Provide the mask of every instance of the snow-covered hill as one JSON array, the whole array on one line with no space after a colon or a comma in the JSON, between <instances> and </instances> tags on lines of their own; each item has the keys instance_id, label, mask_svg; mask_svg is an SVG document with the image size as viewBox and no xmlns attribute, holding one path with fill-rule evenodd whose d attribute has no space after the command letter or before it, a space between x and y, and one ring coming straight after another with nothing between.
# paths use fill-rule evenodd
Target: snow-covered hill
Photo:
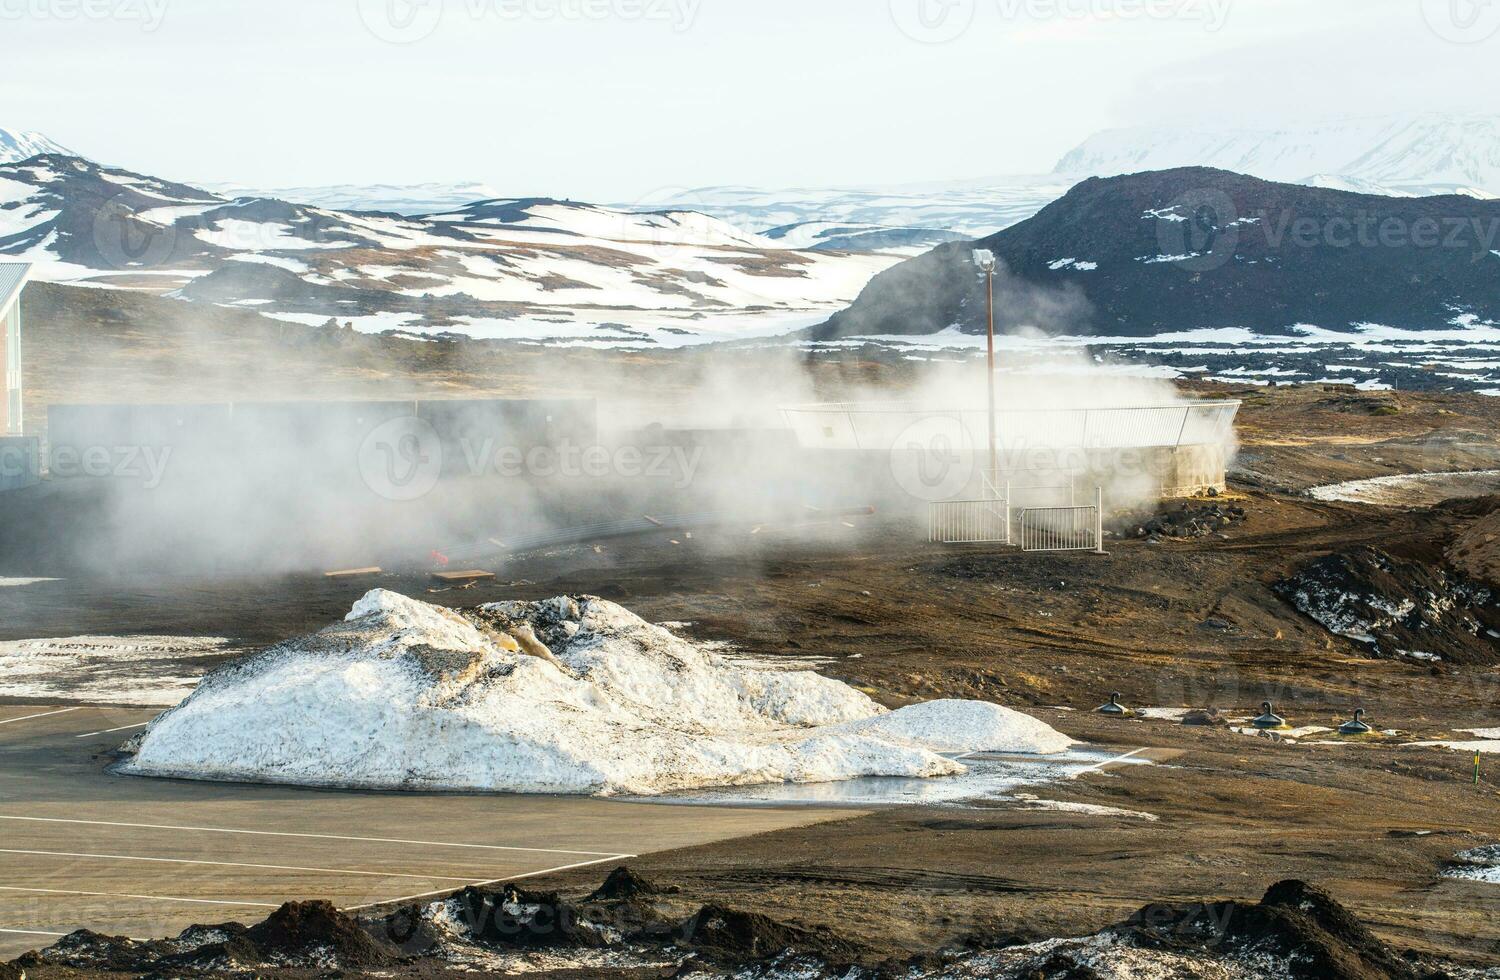
<instances>
[{"instance_id":1,"label":"snow-covered hill","mask_svg":"<svg viewBox=\"0 0 1500 980\"><path fill-rule=\"evenodd\" d=\"M1273 180L1400 196L1421 196L1453 192L1488 197L1500 196L1500 116L1433 115L1356 118L1270 130L1166 127L1110 130L1091 137L1060 160L1055 172L1076 177L1107 176L1191 166L1207 166Z\"/></svg>"},{"instance_id":2,"label":"snow-covered hill","mask_svg":"<svg viewBox=\"0 0 1500 980\"><path fill-rule=\"evenodd\" d=\"M453 210L474 202L503 197L500 191L480 182L447 183L435 182L403 185L385 184L360 185L353 184L289 187L255 187L234 183L207 182L202 187L221 196L232 198L243 197L270 198L292 201L335 210L352 211L378 211L410 216Z\"/></svg>"},{"instance_id":3,"label":"snow-covered hill","mask_svg":"<svg viewBox=\"0 0 1500 980\"><path fill-rule=\"evenodd\" d=\"M347 212L263 198L226 198L204 190L54 154L0 167L0 254L38 263L38 277L52 281L170 293L185 300L251 308L268 316L320 325L333 317L363 330L398 329L418 334L446 331L480 337L624 345L672 344L779 333L819 321L854 298L873 275L897 261L897 257L791 249L705 215L681 210L640 213L545 199L483 201L427 217Z\"/></svg>"},{"instance_id":4,"label":"snow-covered hill","mask_svg":"<svg viewBox=\"0 0 1500 980\"><path fill-rule=\"evenodd\" d=\"M1065 176L1051 175L1039 177L1018 176L974 181L862 188L801 188L778 191L739 186L706 187L663 195L631 208L660 207L685 208L709 214L742 228L786 240L809 242L813 248L824 239L850 239L836 229L853 228L855 240L823 247L847 247L860 244L857 237L878 231L888 244L869 238L864 246L909 254L913 248L962 237L980 237L1024 220L1067 191L1073 182Z\"/></svg>"},{"instance_id":5,"label":"snow-covered hill","mask_svg":"<svg viewBox=\"0 0 1500 980\"><path fill-rule=\"evenodd\" d=\"M0 164L18 162L42 154L54 153L71 155L71 151L54 142L41 133L0 129Z\"/></svg>"}]
</instances>

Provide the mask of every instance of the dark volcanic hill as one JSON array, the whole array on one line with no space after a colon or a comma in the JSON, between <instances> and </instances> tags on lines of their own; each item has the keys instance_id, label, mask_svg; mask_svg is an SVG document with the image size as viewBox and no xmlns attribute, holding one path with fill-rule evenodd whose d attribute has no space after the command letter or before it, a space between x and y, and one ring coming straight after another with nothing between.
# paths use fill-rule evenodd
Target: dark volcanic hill
<instances>
[{"instance_id":1,"label":"dark volcanic hill","mask_svg":"<svg viewBox=\"0 0 1500 980\"><path fill-rule=\"evenodd\" d=\"M1194 328L1239 327L1275 334L1303 324L1341 331L1361 322L1420 329L1444 326L1467 313L1485 321L1500 318L1500 203L1459 196L1392 198L1278 183L1208 168L1187 168L1084 181L1034 217L979 242L946 244L877 275L852 306L808 333L817 340L851 336L929 334L955 325L964 332L984 331L983 282L970 259L973 247L993 249L1005 267L997 277L997 320L1008 330L1030 325L1053 333L1141 336Z\"/></svg>"}]
</instances>

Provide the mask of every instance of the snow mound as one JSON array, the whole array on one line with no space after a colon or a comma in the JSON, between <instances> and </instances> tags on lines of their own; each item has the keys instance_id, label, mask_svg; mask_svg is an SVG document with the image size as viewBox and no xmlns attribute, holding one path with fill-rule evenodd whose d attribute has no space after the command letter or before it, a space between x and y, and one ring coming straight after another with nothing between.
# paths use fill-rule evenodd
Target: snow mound
<instances>
[{"instance_id":1,"label":"snow mound","mask_svg":"<svg viewBox=\"0 0 1500 980\"><path fill-rule=\"evenodd\" d=\"M616 604L591 596L499 603L460 613L378 589L358 601L344 622L213 671L181 705L160 715L135 742L136 753L124 769L142 775L391 789L647 795L693 788L783 782L827 782L866 776L936 777L964 772L962 764L942 754L990 751L1049 754L1066 750L1071 740L1034 718L996 705L944 700L889 712L853 687L814 673L765 670L741 666L648 623Z\"/></svg>"}]
</instances>

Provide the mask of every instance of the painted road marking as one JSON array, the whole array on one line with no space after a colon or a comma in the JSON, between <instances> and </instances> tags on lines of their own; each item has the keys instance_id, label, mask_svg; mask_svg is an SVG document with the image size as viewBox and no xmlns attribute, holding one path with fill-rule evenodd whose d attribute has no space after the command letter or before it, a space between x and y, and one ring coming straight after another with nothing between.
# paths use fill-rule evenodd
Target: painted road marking
<instances>
[{"instance_id":1,"label":"painted road marking","mask_svg":"<svg viewBox=\"0 0 1500 980\"><path fill-rule=\"evenodd\" d=\"M480 888L496 884L530 878L637 857L631 854L619 854L604 858L489 880L473 882L466 887ZM375 907L406 902L450 893L452 889L442 889L423 893L399 897L345 908L344 912L353 912Z\"/></svg>"},{"instance_id":2,"label":"painted road marking","mask_svg":"<svg viewBox=\"0 0 1500 980\"><path fill-rule=\"evenodd\" d=\"M5 891L42 894L138 899L152 901L267 908L280 908L278 904L224 900L214 900L121 893L112 893L91 891L32 888L13 886L0 886L0 891Z\"/></svg>"},{"instance_id":3,"label":"painted road marking","mask_svg":"<svg viewBox=\"0 0 1500 980\"><path fill-rule=\"evenodd\" d=\"M69 935L66 933L47 932L32 930L21 930L4 928L0 928L0 934L27 935L44 936L59 938Z\"/></svg>"},{"instance_id":4,"label":"painted road marking","mask_svg":"<svg viewBox=\"0 0 1500 980\"><path fill-rule=\"evenodd\" d=\"M86 738L105 734L109 734L139 728L147 727L151 722L137 724L124 726L107 730L87 733L74 736L76 738Z\"/></svg>"},{"instance_id":5,"label":"painted road marking","mask_svg":"<svg viewBox=\"0 0 1500 980\"><path fill-rule=\"evenodd\" d=\"M1141 748L1085 768L1074 775L1080 776L1092 772L1101 770L1109 766L1117 764L1140 755L1150 750L1147 748Z\"/></svg>"},{"instance_id":6,"label":"painted road marking","mask_svg":"<svg viewBox=\"0 0 1500 980\"><path fill-rule=\"evenodd\" d=\"M391 872L274 865L121 855L0 848L0 853L41 856L57 856L90 859L182 864L203 866L232 867L317 873L356 875L388 878L393 877L468 882L473 879L444 875Z\"/></svg>"},{"instance_id":7,"label":"painted road marking","mask_svg":"<svg viewBox=\"0 0 1500 980\"><path fill-rule=\"evenodd\" d=\"M66 713L73 712L82 709L79 707L71 707L69 708L59 709L0 721L0 725L5 725Z\"/></svg>"},{"instance_id":8,"label":"painted road marking","mask_svg":"<svg viewBox=\"0 0 1500 980\"><path fill-rule=\"evenodd\" d=\"M239 835L332 840L366 843L377 843L522 852L563 854L611 859L619 856L608 852L557 849L380 838L322 834L266 831L196 826L180 826L7 815L0 814L1 820L52 823L123 828L231 834Z\"/></svg>"}]
</instances>

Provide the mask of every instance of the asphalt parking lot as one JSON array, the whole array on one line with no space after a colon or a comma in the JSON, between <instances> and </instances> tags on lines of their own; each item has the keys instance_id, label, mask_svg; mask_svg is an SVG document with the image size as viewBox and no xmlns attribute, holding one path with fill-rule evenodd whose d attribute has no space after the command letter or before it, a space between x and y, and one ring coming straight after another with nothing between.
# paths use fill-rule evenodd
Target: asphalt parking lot
<instances>
[{"instance_id":1,"label":"asphalt parking lot","mask_svg":"<svg viewBox=\"0 0 1500 980\"><path fill-rule=\"evenodd\" d=\"M665 806L584 798L372 793L145 779L110 775L105 754L144 726L157 710L69 705L0 705L0 959L8 959L81 928L138 938L174 935L189 924L258 920L286 900L326 899L347 910L450 892L468 885L512 880L598 865L600 877L627 858L853 815L849 809Z\"/></svg>"}]
</instances>

